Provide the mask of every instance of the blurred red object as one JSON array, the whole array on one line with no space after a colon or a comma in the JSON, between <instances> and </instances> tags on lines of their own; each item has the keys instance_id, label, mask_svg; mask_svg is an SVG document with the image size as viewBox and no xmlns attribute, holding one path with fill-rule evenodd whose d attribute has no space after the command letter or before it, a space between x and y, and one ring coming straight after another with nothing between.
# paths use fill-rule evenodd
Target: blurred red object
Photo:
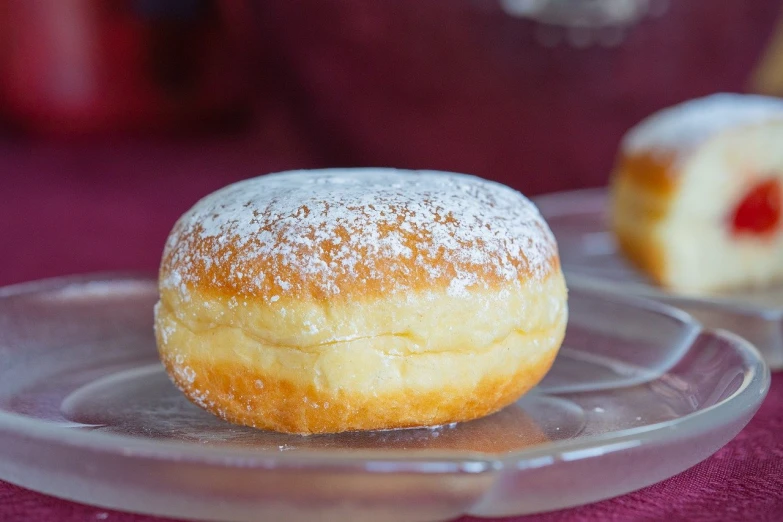
<instances>
[{"instance_id":1,"label":"blurred red object","mask_svg":"<svg viewBox=\"0 0 783 522\"><path fill-rule=\"evenodd\" d=\"M245 108L249 100L248 33L248 6L243 1L177 0L0 0L0 110L12 125L34 132L64 134L82 134L103 131L184 128L223 117Z\"/></svg>"}]
</instances>

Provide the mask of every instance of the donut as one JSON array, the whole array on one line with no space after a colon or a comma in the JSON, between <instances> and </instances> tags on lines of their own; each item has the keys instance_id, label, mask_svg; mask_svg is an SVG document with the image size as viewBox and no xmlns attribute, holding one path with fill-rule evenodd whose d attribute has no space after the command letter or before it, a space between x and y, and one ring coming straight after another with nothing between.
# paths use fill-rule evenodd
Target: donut
<instances>
[{"instance_id":1,"label":"donut","mask_svg":"<svg viewBox=\"0 0 783 522\"><path fill-rule=\"evenodd\" d=\"M172 380L191 401L229 422L286 433L307 434L433 426L479 418L504 408L537 384L550 369L564 336L567 314L567 292L553 235L534 205L521 194L505 186L473 176L443 172L384 169L329 169L271 174L235 183L203 198L177 221L165 244L159 275L160 300L155 307L155 332L160 358Z\"/></svg>"},{"instance_id":2,"label":"donut","mask_svg":"<svg viewBox=\"0 0 783 522\"><path fill-rule=\"evenodd\" d=\"M717 94L675 105L644 119L627 133L621 143L610 191L611 226L621 251L632 264L658 285L681 293L706 294L764 286L783 279L783 221L781 217L783 194L783 100L767 96L732 94Z\"/></svg>"}]
</instances>

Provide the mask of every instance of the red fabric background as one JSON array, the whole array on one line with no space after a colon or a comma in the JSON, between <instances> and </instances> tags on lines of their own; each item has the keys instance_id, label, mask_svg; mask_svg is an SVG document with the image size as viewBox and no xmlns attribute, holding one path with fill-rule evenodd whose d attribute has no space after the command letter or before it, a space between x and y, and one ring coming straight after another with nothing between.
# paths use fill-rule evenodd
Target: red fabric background
<instances>
[{"instance_id":1,"label":"red fabric background","mask_svg":"<svg viewBox=\"0 0 783 522\"><path fill-rule=\"evenodd\" d=\"M0 144L0 285L70 273L110 270L155 271L164 239L175 219L201 196L229 182L254 175L290 168L344 165L377 165L458 170L504 181L528 194L605 184L621 132L646 113L679 100L719 90L743 90L782 6L775 0L676 1L664 18L644 21L618 48L542 48L535 43L531 23L512 19L480 2L444 2L337 0L322 2L267 2L257 8L260 92L256 122L247 130L228 135L164 139L105 137L99 142L34 142L7 135ZM777 374L761 412L737 438L707 461L676 477L642 491L585 507L529 518L536 521L671 520L782 520L783 508L783 376ZM66 502L0 483L0 521L55 520L65 522L106 519L131 522L151 522L154 518L117 513Z\"/></svg>"}]
</instances>

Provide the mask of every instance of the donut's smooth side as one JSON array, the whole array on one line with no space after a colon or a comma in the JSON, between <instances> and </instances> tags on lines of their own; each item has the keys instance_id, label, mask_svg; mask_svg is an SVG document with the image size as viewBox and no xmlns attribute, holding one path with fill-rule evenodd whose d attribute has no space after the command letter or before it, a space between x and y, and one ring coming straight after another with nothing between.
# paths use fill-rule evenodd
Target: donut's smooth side
<instances>
[{"instance_id":1,"label":"donut's smooth side","mask_svg":"<svg viewBox=\"0 0 783 522\"><path fill-rule=\"evenodd\" d=\"M283 432L305 434L437 425L479 418L505 407L537 384L550 369L564 335L567 315L565 282L558 270L543 282L530 283L517 291L503 289L455 299L443 291L319 307L284 300L276 312L260 300L231 308L231 297L194 289L188 303L178 302L178 292L164 292L156 311L156 332L162 361L178 387L194 402L222 418L235 423ZM322 333L323 341L314 343L296 319L271 333L265 324L275 319L282 307L291 315L314 318L319 312L337 325L347 325L360 313L368 331L378 330L384 316L394 317L399 331L376 331L366 337L342 340L339 328Z\"/></svg>"},{"instance_id":2,"label":"donut's smooth side","mask_svg":"<svg viewBox=\"0 0 783 522\"><path fill-rule=\"evenodd\" d=\"M669 267L666 260L665 248L657 226L665 219L676 193L679 176L671 156L649 153L637 154L621 154L612 178L610 193L610 224L621 252L634 266L644 272L659 285L669 286Z\"/></svg>"}]
</instances>

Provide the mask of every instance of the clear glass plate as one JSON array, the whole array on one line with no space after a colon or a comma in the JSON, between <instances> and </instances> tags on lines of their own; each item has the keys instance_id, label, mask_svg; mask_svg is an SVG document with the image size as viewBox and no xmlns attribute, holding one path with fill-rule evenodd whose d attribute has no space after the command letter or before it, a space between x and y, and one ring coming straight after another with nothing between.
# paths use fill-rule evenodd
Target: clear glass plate
<instances>
[{"instance_id":1,"label":"clear glass plate","mask_svg":"<svg viewBox=\"0 0 783 522\"><path fill-rule=\"evenodd\" d=\"M783 286L777 285L762 289L703 296L679 294L665 290L655 285L626 261L618 250L615 240L607 225L608 197L605 189L590 189L577 191L557 193L539 197L535 201L557 238L564 271L571 287L608 291L624 295L633 295L655 299L686 311L707 327L728 329L744 337L757 347L772 369L783 369Z\"/></svg>"},{"instance_id":2,"label":"clear glass plate","mask_svg":"<svg viewBox=\"0 0 783 522\"><path fill-rule=\"evenodd\" d=\"M757 410L768 388L770 373L753 346L729 332L704 330L685 313L655 302L573 291L570 300L571 315L565 344L550 374L535 391L500 413L474 422L434 428L304 437L258 431L225 423L189 403L168 380L158 362L152 331L152 307L157 295L154 280L125 276L90 276L43 281L0 289L0 479L64 498L122 510L176 517L221 521L312 520L432 521L449 519L467 513L482 516L527 514L582 504L626 493L665 479L701 461L735 436Z\"/></svg>"}]
</instances>

